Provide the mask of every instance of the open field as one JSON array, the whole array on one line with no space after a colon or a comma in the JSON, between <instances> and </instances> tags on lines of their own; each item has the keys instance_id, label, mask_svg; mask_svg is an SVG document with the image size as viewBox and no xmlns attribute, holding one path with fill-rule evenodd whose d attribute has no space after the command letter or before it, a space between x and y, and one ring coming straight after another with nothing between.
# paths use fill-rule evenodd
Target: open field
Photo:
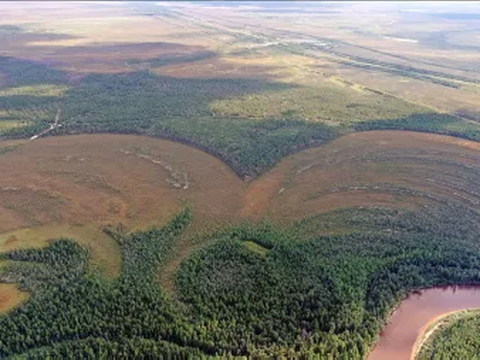
<instances>
[{"instance_id":1,"label":"open field","mask_svg":"<svg viewBox=\"0 0 480 360\"><path fill-rule=\"evenodd\" d=\"M114 241L101 232L103 226L122 224L130 231L161 225L187 203L196 211L196 222L208 224L234 220L239 212L242 183L229 168L218 160L200 151L167 141L131 136L99 135L88 135L42 139L25 144L1 156L0 161L2 169L12 169L8 173L4 171L1 182L1 232L0 243L2 252L20 247L39 246L45 240L61 236L77 239L92 250L93 262L110 275L118 274L121 260Z\"/></svg>"},{"instance_id":2,"label":"open field","mask_svg":"<svg viewBox=\"0 0 480 360\"><path fill-rule=\"evenodd\" d=\"M256 9L245 9L239 10L234 7L216 8L214 12L205 7L186 7L185 13L202 16L218 26L236 27L236 31L242 33L242 25L250 25L249 36L270 44L270 48L279 47L288 52L293 52L318 62L320 73L328 75L339 75L349 81L402 97L412 102L417 102L420 97L422 104L434 106L444 111L453 111L454 107L475 110L475 91L451 91L450 94L456 94L455 101L444 103L439 101L446 90L458 87L463 82L478 83L478 68L474 68L479 56L478 50L472 48L459 50L454 47L441 47L431 39L440 39L445 34L461 34L474 36L475 23L451 18L449 22L434 21L433 15L426 10L415 14L399 11L394 6L382 5L382 15L378 17L378 7L374 12L366 3L347 6L339 5L334 12L328 11L324 14L313 11L307 16L304 12L296 12L293 5L288 7L289 11L281 15ZM405 79L418 79L422 86L398 82ZM252 20L253 13L260 22ZM285 28L284 21L288 21L289 27ZM436 85L423 88L425 84Z\"/></svg>"},{"instance_id":3,"label":"open field","mask_svg":"<svg viewBox=\"0 0 480 360\"><path fill-rule=\"evenodd\" d=\"M223 215L235 217L236 192L227 190L241 188L243 184L228 167L218 160L198 150L168 141L134 136L110 135L82 135L77 136L44 138L30 142L2 156L0 160L3 169L11 169L1 178L3 216L9 216L17 222L2 222L2 232L49 223L67 223L72 225L122 223L132 230L148 225L161 224L181 208L183 202L190 202L193 208L204 205L198 212L214 217ZM205 206L209 201L217 205L212 209Z\"/></svg>"},{"instance_id":4,"label":"open field","mask_svg":"<svg viewBox=\"0 0 480 360\"><path fill-rule=\"evenodd\" d=\"M276 167L252 183L246 195L252 200L245 202L244 214L263 214L274 219L294 217L301 218L320 211L328 211L336 208L356 206L395 205L399 207L415 208L433 201L453 201L466 204L478 210L480 202L480 195L475 174L480 170L478 166L480 145L476 143L443 136L397 131L380 131L347 135L324 146L304 151L286 158Z\"/></svg>"}]
</instances>

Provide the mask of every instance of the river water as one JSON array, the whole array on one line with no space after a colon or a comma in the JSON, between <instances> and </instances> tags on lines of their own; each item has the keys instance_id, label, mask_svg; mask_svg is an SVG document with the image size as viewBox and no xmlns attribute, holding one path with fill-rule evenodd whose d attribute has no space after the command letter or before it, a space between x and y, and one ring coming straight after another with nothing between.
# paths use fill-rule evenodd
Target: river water
<instances>
[{"instance_id":1,"label":"river water","mask_svg":"<svg viewBox=\"0 0 480 360\"><path fill-rule=\"evenodd\" d=\"M406 298L392 315L387 325L380 334L380 339L368 357L368 360L408 360L412 358L413 352L417 338L428 325L437 318L450 312L466 309L480 308L480 286L468 285L458 286L437 287L423 290L413 293Z\"/></svg>"}]
</instances>

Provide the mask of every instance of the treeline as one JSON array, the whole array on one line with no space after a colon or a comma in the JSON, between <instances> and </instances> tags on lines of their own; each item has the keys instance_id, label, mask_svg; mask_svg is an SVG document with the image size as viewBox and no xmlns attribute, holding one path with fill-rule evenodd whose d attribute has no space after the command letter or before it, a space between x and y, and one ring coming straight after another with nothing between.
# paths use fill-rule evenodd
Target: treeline
<instances>
[{"instance_id":1,"label":"treeline","mask_svg":"<svg viewBox=\"0 0 480 360\"><path fill-rule=\"evenodd\" d=\"M311 123L299 120L278 120L272 119L262 120L199 118L190 120L179 118L167 118L159 120L143 120L122 122L116 121L97 123L73 124L69 122L63 123L61 127L51 131L48 135L67 135L87 133L110 133L146 135L170 140L196 147L221 159L227 164L242 178L249 179L258 176L276 164L285 156L300 150L328 142L339 136L339 132L324 124L318 123ZM9 131L8 136L18 138L33 135L42 127L38 124L20 128Z\"/></svg>"},{"instance_id":2,"label":"treeline","mask_svg":"<svg viewBox=\"0 0 480 360\"><path fill-rule=\"evenodd\" d=\"M42 64L18 58L4 56L0 56L0 70L6 81L8 86L13 87L18 86L40 84L65 84L67 81L67 77L64 71L57 70Z\"/></svg>"},{"instance_id":3,"label":"treeline","mask_svg":"<svg viewBox=\"0 0 480 360\"><path fill-rule=\"evenodd\" d=\"M446 360L469 359L480 359L480 339L478 336L480 329L480 313L476 311L450 315L445 324L441 324L439 328L434 332L421 349L416 359L421 360L430 360L439 359Z\"/></svg>"},{"instance_id":4,"label":"treeline","mask_svg":"<svg viewBox=\"0 0 480 360\"><path fill-rule=\"evenodd\" d=\"M64 286L70 283L70 281L83 275L86 270L86 264L88 257L88 252L73 241L66 239L58 239L50 244L46 249L35 249L17 250L4 254L0 254L0 260L10 260L14 261L9 267L9 271L1 277L2 281L20 283L24 290L36 292L40 292L54 284L61 284Z\"/></svg>"},{"instance_id":5,"label":"treeline","mask_svg":"<svg viewBox=\"0 0 480 360\"><path fill-rule=\"evenodd\" d=\"M229 119L216 119L198 119L187 123L175 119L160 121L149 130L148 134L153 136L162 137L194 146L220 158L232 168L240 177L247 179L258 176L270 168L287 155L306 148L326 143L339 136L339 132L326 125L319 123L311 123L299 120L268 119L264 120Z\"/></svg>"},{"instance_id":6,"label":"treeline","mask_svg":"<svg viewBox=\"0 0 480 360\"><path fill-rule=\"evenodd\" d=\"M218 55L212 51L197 51L199 52L187 53L167 54L159 58L146 59L146 60L133 59L127 60L127 64L134 67L139 69L165 66L175 64L179 64L210 59L215 57Z\"/></svg>"},{"instance_id":7,"label":"treeline","mask_svg":"<svg viewBox=\"0 0 480 360\"><path fill-rule=\"evenodd\" d=\"M377 130L404 130L424 132L453 136L475 141L480 141L480 126L463 121L451 115L435 113L429 113L425 114L415 114L405 118L385 120L359 122L353 124L353 128L358 131Z\"/></svg>"}]
</instances>

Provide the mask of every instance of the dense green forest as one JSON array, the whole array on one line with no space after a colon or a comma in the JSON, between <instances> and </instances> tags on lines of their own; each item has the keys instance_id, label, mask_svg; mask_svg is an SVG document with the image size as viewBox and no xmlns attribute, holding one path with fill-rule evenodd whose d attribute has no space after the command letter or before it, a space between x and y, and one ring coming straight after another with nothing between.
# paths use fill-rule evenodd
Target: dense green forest
<instances>
[{"instance_id":1,"label":"dense green forest","mask_svg":"<svg viewBox=\"0 0 480 360\"><path fill-rule=\"evenodd\" d=\"M352 121L352 125L333 125L317 121L308 121L299 116L296 111L283 111L281 116L254 118L246 118L232 114L219 116L212 110L211 103L223 100L236 99L244 95L263 93L280 94L299 85L256 79L240 79L204 78L188 79L159 76L146 69L122 74L89 74L72 83L66 73L41 64L9 57L0 57L1 76L5 83L0 92L0 138L27 138L42 132L42 136L87 133L109 133L140 134L170 139L192 145L221 158L240 176L247 179L260 175L290 153L327 142L346 132L380 129L401 129L446 134L478 141L480 137L480 127L452 116L430 112L392 119L383 119L359 122ZM375 107L362 107L363 112L376 112ZM400 109L389 109L394 113L402 113L405 103ZM58 125L51 128L58 114ZM175 61L187 61L181 57Z\"/></svg>"},{"instance_id":2,"label":"dense green forest","mask_svg":"<svg viewBox=\"0 0 480 360\"><path fill-rule=\"evenodd\" d=\"M272 166L286 155L309 146L321 144L338 136L338 131L324 124L307 122L300 119L261 119L217 118L207 106L213 100L252 92L280 90L289 87L284 84L251 79L180 79L156 76L145 70L121 75L92 74L85 76L79 84L70 88L60 96L5 95L0 97L0 109L6 109L3 120L20 120L23 126L5 130L0 136L6 138L19 138L30 137L48 128L53 121L57 110L61 108L60 126L47 133L51 135L106 132L110 133L139 134L166 138L192 145L219 157L233 168L242 177L255 177ZM62 72L26 61L0 57L0 64L9 79L15 79L9 87L30 87L32 92L44 82L57 85L68 83ZM47 114L47 118L35 116L39 112ZM35 71L43 75L35 78ZM16 115L15 110L22 112Z\"/></svg>"},{"instance_id":3,"label":"dense green forest","mask_svg":"<svg viewBox=\"0 0 480 360\"><path fill-rule=\"evenodd\" d=\"M126 235L108 230L121 245L124 261L121 275L117 280L105 281L87 267L88 252L71 240L64 239L54 240L46 249L18 250L1 256L11 264L2 270L1 281L17 282L34 294L27 303L0 318L0 357L5 358L21 355L27 358L64 358L72 354L82 354L89 359L101 356L125 358L168 354L173 357L241 356L287 356L291 358L318 356L323 358L360 359L368 352L393 307L411 290L427 286L479 282L480 252L478 241L480 219L479 214L458 205L447 204L420 212L414 212L384 208L351 208L311 217L281 228L266 223L262 225L245 224L211 233L212 243L183 262L177 274L175 295L168 294L158 285L157 276L179 236L194 215L188 209L177 216L164 228ZM341 234L327 236L318 234L331 227L342 228Z\"/></svg>"},{"instance_id":4,"label":"dense green forest","mask_svg":"<svg viewBox=\"0 0 480 360\"><path fill-rule=\"evenodd\" d=\"M420 353L418 354L417 359L422 360L430 360L439 359L446 360L467 359L476 360L480 359L480 339L478 335L480 328L480 313L477 311L464 312L450 316L446 321L432 336L422 348Z\"/></svg>"}]
</instances>

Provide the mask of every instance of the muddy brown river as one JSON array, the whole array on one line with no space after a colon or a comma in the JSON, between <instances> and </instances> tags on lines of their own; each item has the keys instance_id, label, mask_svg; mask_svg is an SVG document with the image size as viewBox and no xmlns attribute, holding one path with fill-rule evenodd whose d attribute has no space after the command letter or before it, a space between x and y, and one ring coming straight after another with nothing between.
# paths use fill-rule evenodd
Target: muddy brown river
<instances>
[{"instance_id":1,"label":"muddy brown river","mask_svg":"<svg viewBox=\"0 0 480 360\"><path fill-rule=\"evenodd\" d=\"M415 351L417 338L421 335L431 322L445 314L465 309L475 309L480 308L480 286L467 285L463 286L454 286L430 288L413 293L404 300L392 315L387 326L383 329L378 342L368 357L368 360L407 360L412 359Z\"/></svg>"}]
</instances>

